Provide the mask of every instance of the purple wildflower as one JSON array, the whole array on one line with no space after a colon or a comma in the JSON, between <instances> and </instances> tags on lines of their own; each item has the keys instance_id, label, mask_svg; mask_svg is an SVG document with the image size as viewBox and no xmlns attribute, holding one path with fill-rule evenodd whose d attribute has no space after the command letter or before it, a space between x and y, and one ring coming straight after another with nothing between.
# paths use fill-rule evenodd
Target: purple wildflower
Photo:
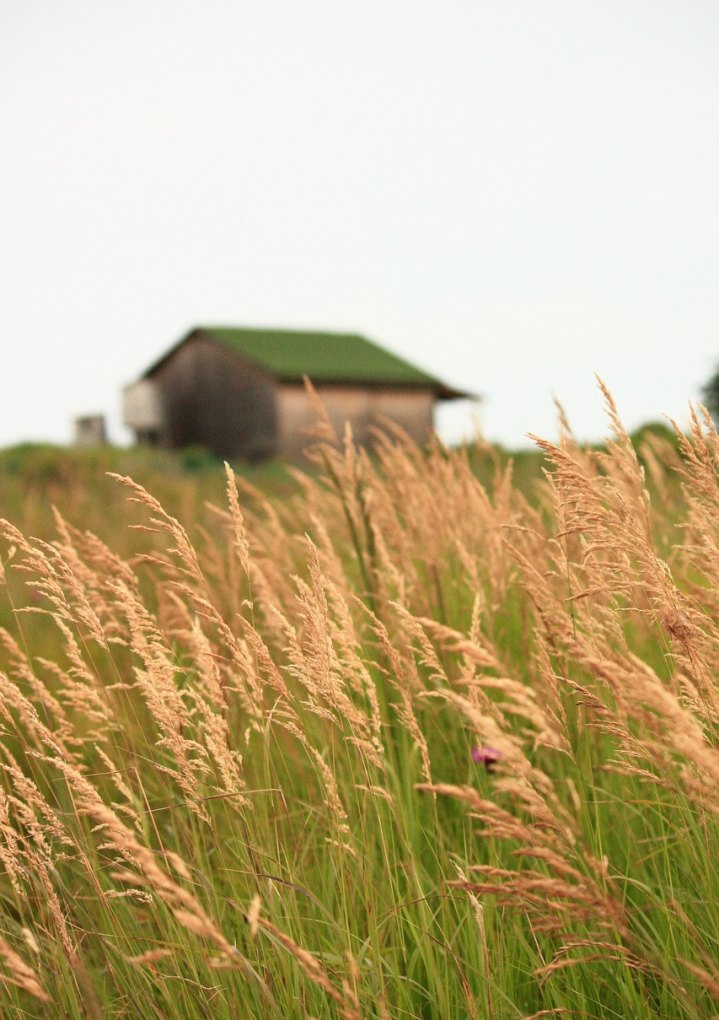
<instances>
[{"instance_id":1,"label":"purple wildflower","mask_svg":"<svg viewBox=\"0 0 719 1020\"><path fill-rule=\"evenodd\" d=\"M502 753L498 749L487 746L480 746L472 749L471 756L473 761L479 764L483 764L487 772L492 772L495 765L502 759Z\"/></svg>"}]
</instances>

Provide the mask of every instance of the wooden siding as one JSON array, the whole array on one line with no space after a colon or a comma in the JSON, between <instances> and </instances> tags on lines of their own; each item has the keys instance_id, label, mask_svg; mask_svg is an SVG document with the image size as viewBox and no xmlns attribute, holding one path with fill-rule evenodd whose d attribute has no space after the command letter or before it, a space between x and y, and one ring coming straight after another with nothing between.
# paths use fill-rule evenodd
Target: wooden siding
<instances>
[{"instance_id":1,"label":"wooden siding","mask_svg":"<svg viewBox=\"0 0 719 1020\"><path fill-rule=\"evenodd\" d=\"M401 389L390 387L379 387L319 385L315 389L339 437L343 435L346 421L350 420L355 440L362 445L371 444L373 429L382 426L382 419L391 419L419 443L428 440L433 427L434 392L426 389ZM310 440L309 434L316 421L316 415L303 386L284 384L278 388L279 450L288 458L297 459Z\"/></svg>"},{"instance_id":2,"label":"wooden siding","mask_svg":"<svg viewBox=\"0 0 719 1020\"><path fill-rule=\"evenodd\" d=\"M273 455L277 452L277 420L276 383L269 376L209 339L199 336L190 339L156 369L151 378L160 391L164 419L159 431L158 445L174 448L201 445L221 457L255 459Z\"/></svg>"}]
</instances>

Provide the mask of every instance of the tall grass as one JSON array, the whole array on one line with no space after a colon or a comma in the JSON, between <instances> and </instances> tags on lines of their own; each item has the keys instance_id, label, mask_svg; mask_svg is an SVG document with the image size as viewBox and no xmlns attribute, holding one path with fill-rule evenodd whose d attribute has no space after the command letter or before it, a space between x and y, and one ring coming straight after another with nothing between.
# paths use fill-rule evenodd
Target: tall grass
<instances>
[{"instance_id":1,"label":"tall grass","mask_svg":"<svg viewBox=\"0 0 719 1020\"><path fill-rule=\"evenodd\" d=\"M398 433L383 436L372 458L325 430L309 474L296 473L294 494L269 496L227 470L225 503L209 511L201 528L172 515L148 489L124 476L112 482L131 502L134 530L106 527L102 539L57 511L53 540L28 538L16 521L2 524L7 626L0 633L0 971L3 1017L348 1018L708 1017L718 1013L719 687L719 437L706 416L674 443L649 437L639 457L606 393L613 437L604 450L581 449L565 426L557 445L538 439L548 470L532 501L513 484L511 464L498 457L493 477L480 482L469 451L419 450Z\"/></svg>"}]
</instances>

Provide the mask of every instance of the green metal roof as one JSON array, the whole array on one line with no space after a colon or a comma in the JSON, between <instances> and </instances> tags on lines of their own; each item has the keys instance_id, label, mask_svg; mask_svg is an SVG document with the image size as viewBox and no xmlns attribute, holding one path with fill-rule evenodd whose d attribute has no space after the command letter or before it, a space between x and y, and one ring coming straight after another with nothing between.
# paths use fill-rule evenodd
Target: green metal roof
<instances>
[{"instance_id":1,"label":"green metal roof","mask_svg":"<svg viewBox=\"0 0 719 1020\"><path fill-rule=\"evenodd\" d=\"M301 382L305 375L315 382L384 384L433 388L440 397L451 398L465 395L362 336L353 334L212 326L202 326L193 330L144 374L149 375L184 342L197 335L203 335L229 348L263 368L283 382Z\"/></svg>"},{"instance_id":2,"label":"green metal roof","mask_svg":"<svg viewBox=\"0 0 719 1020\"><path fill-rule=\"evenodd\" d=\"M437 380L400 358L386 351L360 335L229 328L221 327L203 327L202 331L263 366L283 380L301 379L305 374L312 379L411 383L437 385Z\"/></svg>"}]
</instances>

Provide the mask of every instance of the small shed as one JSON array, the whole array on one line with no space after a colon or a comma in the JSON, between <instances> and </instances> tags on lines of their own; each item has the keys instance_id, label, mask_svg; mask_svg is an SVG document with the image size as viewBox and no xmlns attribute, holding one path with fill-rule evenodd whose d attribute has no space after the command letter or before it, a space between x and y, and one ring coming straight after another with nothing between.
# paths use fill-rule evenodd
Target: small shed
<instances>
[{"instance_id":1,"label":"small shed","mask_svg":"<svg viewBox=\"0 0 719 1020\"><path fill-rule=\"evenodd\" d=\"M192 330L144 372L138 381L124 389L124 423L134 431L137 443L175 449L199 444L221 457L255 460L271 456L299 457L316 418L303 381L307 375L317 391L332 422L341 435L345 421L350 421L358 443L370 442L373 427L384 419L391 419L419 442L425 441L432 431L435 402L468 397L360 335L221 327L199 327Z\"/></svg>"},{"instance_id":2,"label":"small shed","mask_svg":"<svg viewBox=\"0 0 719 1020\"><path fill-rule=\"evenodd\" d=\"M100 446L107 444L107 434L104 414L93 414L75 418L75 445L79 447Z\"/></svg>"}]
</instances>

